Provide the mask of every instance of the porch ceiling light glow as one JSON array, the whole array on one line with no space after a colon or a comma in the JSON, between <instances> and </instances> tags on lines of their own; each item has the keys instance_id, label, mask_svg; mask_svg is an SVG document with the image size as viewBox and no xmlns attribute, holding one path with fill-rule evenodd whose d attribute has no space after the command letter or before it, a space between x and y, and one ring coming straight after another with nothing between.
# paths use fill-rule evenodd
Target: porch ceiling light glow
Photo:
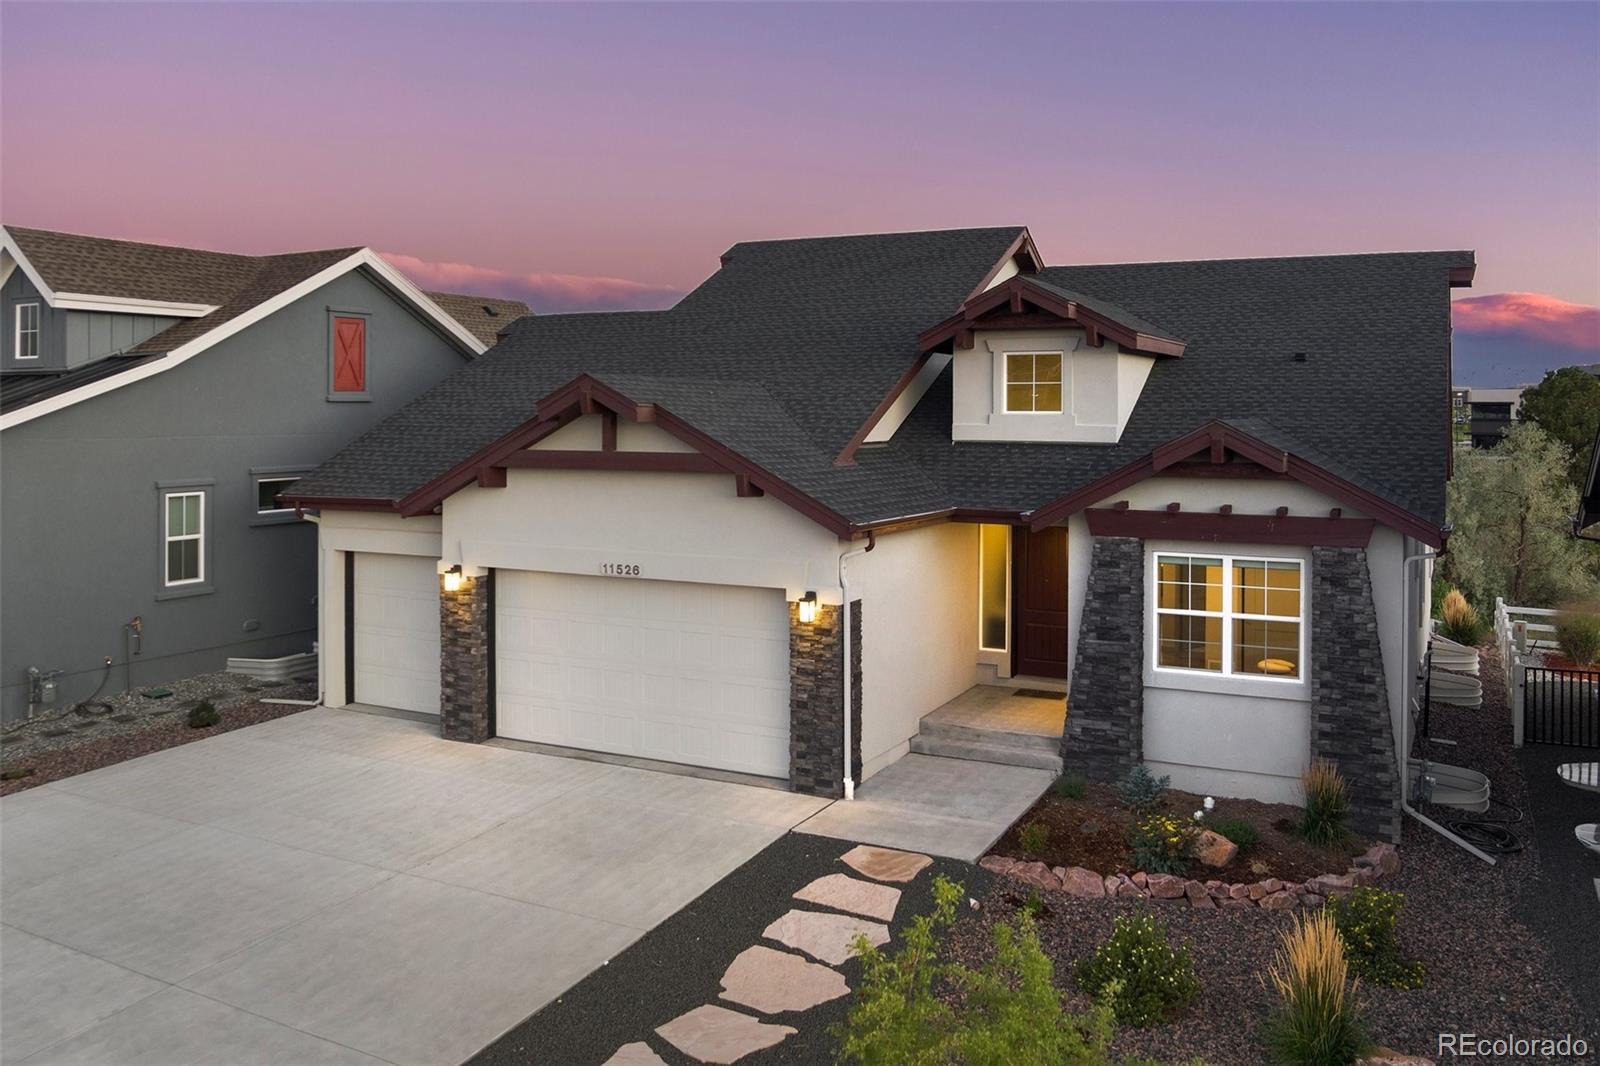
<instances>
[{"instance_id":1,"label":"porch ceiling light glow","mask_svg":"<svg viewBox=\"0 0 1600 1066\"><path fill-rule=\"evenodd\" d=\"M815 591L807 591L803 597L798 601L798 618L801 623L814 623L817 616L817 595Z\"/></svg>"},{"instance_id":2,"label":"porch ceiling light glow","mask_svg":"<svg viewBox=\"0 0 1600 1066\"><path fill-rule=\"evenodd\" d=\"M443 588L447 592L457 592L461 589L463 575L461 565L455 565L445 572Z\"/></svg>"}]
</instances>

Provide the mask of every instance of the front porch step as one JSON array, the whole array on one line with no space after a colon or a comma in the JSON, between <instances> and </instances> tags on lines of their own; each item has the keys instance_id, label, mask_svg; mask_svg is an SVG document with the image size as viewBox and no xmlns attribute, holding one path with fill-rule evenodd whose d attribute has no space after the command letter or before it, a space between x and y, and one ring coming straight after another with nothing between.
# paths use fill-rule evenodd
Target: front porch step
<instances>
[{"instance_id":1,"label":"front porch step","mask_svg":"<svg viewBox=\"0 0 1600 1066\"><path fill-rule=\"evenodd\" d=\"M1050 749L1032 745L1016 745L1009 743L995 743L927 734L925 723L923 732L911 738L910 749L914 753L966 760L1036 768L1059 773L1063 762L1054 747L1060 741L1055 738L1042 738L1053 742ZM973 730L992 737L996 735L993 731ZM1022 737L1026 734L998 734L1007 737Z\"/></svg>"},{"instance_id":2,"label":"front porch step","mask_svg":"<svg viewBox=\"0 0 1600 1066\"><path fill-rule=\"evenodd\" d=\"M1012 749L1033 750L1054 753L1059 750L1061 735L1010 730L963 724L958 720L937 720L931 715L921 720L919 734L923 738Z\"/></svg>"}]
</instances>

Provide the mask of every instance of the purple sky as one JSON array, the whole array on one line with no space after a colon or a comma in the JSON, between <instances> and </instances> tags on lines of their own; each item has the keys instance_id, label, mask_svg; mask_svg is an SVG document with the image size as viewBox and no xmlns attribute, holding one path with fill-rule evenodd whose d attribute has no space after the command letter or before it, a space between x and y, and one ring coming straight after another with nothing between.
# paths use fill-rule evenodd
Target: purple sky
<instances>
[{"instance_id":1,"label":"purple sky","mask_svg":"<svg viewBox=\"0 0 1600 1066\"><path fill-rule=\"evenodd\" d=\"M1457 326L1496 345L1549 345L1579 361L1600 357L1600 6L1591 4L1265 5L604 5L36 4L0 4L0 207L7 222L246 251L367 243L427 283L526 296L536 309L664 305L716 268L717 254L739 239L860 231L1026 223L1051 263L1453 247L1478 249L1477 297L1527 293L1464 307Z\"/></svg>"}]
</instances>

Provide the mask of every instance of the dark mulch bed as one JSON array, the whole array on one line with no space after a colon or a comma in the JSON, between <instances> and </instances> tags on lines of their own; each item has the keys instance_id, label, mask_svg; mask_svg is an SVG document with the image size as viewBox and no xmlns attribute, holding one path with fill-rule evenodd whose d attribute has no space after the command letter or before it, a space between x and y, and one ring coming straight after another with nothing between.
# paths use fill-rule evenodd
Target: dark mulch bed
<instances>
[{"instance_id":1,"label":"dark mulch bed","mask_svg":"<svg viewBox=\"0 0 1600 1066\"><path fill-rule=\"evenodd\" d=\"M1427 965L1424 988L1406 991L1363 985L1359 993L1372 1038L1403 1052L1437 1058L1439 1032L1556 1037L1569 1033L1587 1038L1592 1049L1600 1035L1600 1021L1589 1007L1600 971L1570 930L1574 923L1593 922L1592 896L1581 909L1548 903L1529 818L1523 774L1511 737L1501 674L1492 649L1483 649L1484 705L1476 709L1435 705L1429 731L1456 744L1419 742L1415 755L1485 771L1500 802L1486 817L1504 823L1523 846L1489 866L1411 819L1405 819L1400 851L1403 868L1381 885L1406 894L1399 928L1404 952ZM1041 890L1047 908L1040 934L1057 967L1057 979L1077 1009L1088 1003L1072 980L1076 965L1107 937L1117 914L1156 913L1191 953L1203 989L1195 1002L1168 1025L1118 1032L1114 1046L1119 1053L1175 1058L1198 1056L1219 1064L1257 1064L1267 1060L1260 1042L1261 1024L1276 1001L1260 980L1291 917L1284 912L1196 910L1176 901L1085 901ZM991 924L1020 906L1022 893L1003 880L990 891L982 911L962 917L952 934L951 951L969 962L985 957ZM1456 824L1469 816L1456 809L1430 807L1424 813Z\"/></svg>"},{"instance_id":2,"label":"dark mulch bed","mask_svg":"<svg viewBox=\"0 0 1600 1066\"><path fill-rule=\"evenodd\" d=\"M720 978L733 958L752 944L763 943L761 931L792 907L822 910L789 898L797 890L825 873L854 873L838 859L853 846L844 841L789 832L609 962L468 1061L473 1066L524 1066L529 1063L559 1063L563 1066L599 1066L626 1042L646 1041L661 1058L675 1066L698 1066L652 1032L655 1028L699 1005L719 1002ZM763 1016L763 1020L792 1026L800 1031L774 1047L740 1059L741 1066L776 1064L834 1064L838 1045L827 1029L843 1020L853 997L847 996L801 1012ZM938 859L904 888L891 930L896 941L907 920L932 909L932 885L940 872L965 885L971 895L984 895L994 878L985 871L955 860ZM853 990L860 985L860 963L853 959L838 967Z\"/></svg>"},{"instance_id":3,"label":"dark mulch bed","mask_svg":"<svg viewBox=\"0 0 1600 1066\"><path fill-rule=\"evenodd\" d=\"M1052 866L1082 866L1103 874L1136 872L1126 843L1137 817L1123 805L1114 786L1090 782L1082 799L1069 799L1048 792L1012 826L992 850L1000 855L1025 860L1040 860ZM1288 881L1301 881L1328 873L1342 873L1370 842L1353 839L1341 846L1319 847L1302 840L1295 831L1298 807L1239 799L1220 799L1207 821L1236 817L1249 823L1260 836L1259 842L1242 849L1226 867L1212 868L1192 863L1188 875L1237 883L1273 877ZM1170 789L1162 795L1160 810L1186 821L1202 806L1203 796ZM1046 846L1036 854L1023 850L1020 835L1023 826L1041 822L1050 829Z\"/></svg>"},{"instance_id":4,"label":"dark mulch bed","mask_svg":"<svg viewBox=\"0 0 1600 1066\"><path fill-rule=\"evenodd\" d=\"M175 714L138 732L92 739L68 748L39 752L17 760L6 767L7 780L0 781L0 797L137 757L306 710L305 706L286 704L269 704L253 699L236 705L218 708L221 720L214 727L189 729L182 714Z\"/></svg>"}]
</instances>

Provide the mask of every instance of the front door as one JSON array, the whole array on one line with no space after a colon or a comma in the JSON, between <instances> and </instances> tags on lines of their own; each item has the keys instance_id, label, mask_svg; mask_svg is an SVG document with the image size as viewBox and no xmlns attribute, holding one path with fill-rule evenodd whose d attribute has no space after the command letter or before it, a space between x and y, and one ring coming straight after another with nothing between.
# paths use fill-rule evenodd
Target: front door
<instances>
[{"instance_id":1,"label":"front door","mask_svg":"<svg viewBox=\"0 0 1600 1066\"><path fill-rule=\"evenodd\" d=\"M1066 679L1068 638L1067 528L1055 525L1036 533L1020 526L1015 530L1013 547L1016 645L1014 669L1015 674Z\"/></svg>"}]
</instances>

